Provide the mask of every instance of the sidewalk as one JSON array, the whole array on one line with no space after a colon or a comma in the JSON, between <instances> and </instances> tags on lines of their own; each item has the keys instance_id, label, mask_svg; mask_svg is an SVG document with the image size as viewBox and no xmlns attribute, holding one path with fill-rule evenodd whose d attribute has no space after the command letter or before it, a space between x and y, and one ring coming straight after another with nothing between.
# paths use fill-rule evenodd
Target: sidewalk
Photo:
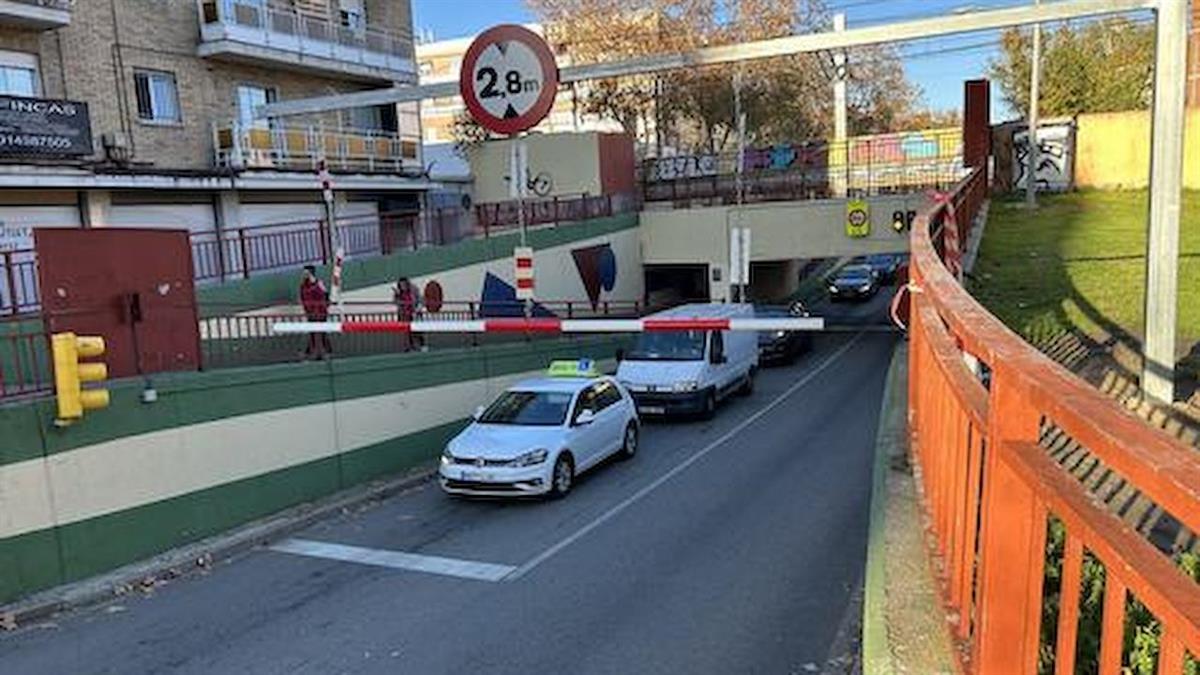
<instances>
[{"instance_id":1,"label":"sidewalk","mask_svg":"<svg viewBox=\"0 0 1200 675\"><path fill-rule=\"evenodd\" d=\"M925 544L922 514L908 457L907 400L907 343L901 343L895 350L888 374L877 434L863 611L863 675L932 675L958 673L958 664Z\"/></svg>"}]
</instances>

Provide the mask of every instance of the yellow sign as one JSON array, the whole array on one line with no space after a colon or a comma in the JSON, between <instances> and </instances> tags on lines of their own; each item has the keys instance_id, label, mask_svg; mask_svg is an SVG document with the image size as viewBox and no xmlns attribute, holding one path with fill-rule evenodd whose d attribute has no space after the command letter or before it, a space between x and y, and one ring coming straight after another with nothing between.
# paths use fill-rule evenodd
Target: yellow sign
<instances>
[{"instance_id":1,"label":"yellow sign","mask_svg":"<svg viewBox=\"0 0 1200 675\"><path fill-rule=\"evenodd\" d=\"M846 225L846 236L854 238L867 237L870 233L870 227L869 206L866 200L858 199L851 199L847 202Z\"/></svg>"}]
</instances>

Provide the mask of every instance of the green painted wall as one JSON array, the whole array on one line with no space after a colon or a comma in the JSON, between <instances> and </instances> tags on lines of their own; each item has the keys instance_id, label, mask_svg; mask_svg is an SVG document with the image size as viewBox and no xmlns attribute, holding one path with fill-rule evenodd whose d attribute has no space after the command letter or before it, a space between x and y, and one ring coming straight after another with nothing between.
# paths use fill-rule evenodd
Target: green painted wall
<instances>
[{"instance_id":1,"label":"green painted wall","mask_svg":"<svg viewBox=\"0 0 1200 675\"><path fill-rule=\"evenodd\" d=\"M345 290L351 290L392 282L401 276L418 277L510 256L519 239L517 234L511 233L484 239L468 240L451 245L396 253L392 255L348 260L343 271ZM197 288L201 316L205 317L228 313L231 307L249 308L296 302L298 273L293 271ZM539 249L558 246L639 226L639 213L627 213L530 230L528 238L530 245ZM318 272L323 278L328 278L328 268L321 267Z\"/></svg>"},{"instance_id":2,"label":"green painted wall","mask_svg":"<svg viewBox=\"0 0 1200 675\"><path fill-rule=\"evenodd\" d=\"M139 402L139 382L114 383L112 406L65 430L53 426L52 400L0 407L0 466L152 431L323 402L340 401L537 370L556 358L609 358L628 338L606 336L574 339L544 340L436 352L387 355L201 373L173 373L155 377L160 401L150 405ZM447 440L466 422L459 420L379 443L238 481L58 527L0 539L0 602L7 602L44 588L94 575L354 485L434 461Z\"/></svg>"}]
</instances>

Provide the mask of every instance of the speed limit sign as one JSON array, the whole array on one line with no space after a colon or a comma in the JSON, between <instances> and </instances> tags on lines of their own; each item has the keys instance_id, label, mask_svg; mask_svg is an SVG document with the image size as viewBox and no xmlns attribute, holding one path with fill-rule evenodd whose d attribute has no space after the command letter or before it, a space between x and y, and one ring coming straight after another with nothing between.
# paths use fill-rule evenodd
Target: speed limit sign
<instances>
[{"instance_id":1,"label":"speed limit sign","mask_svg":"<svg viewBox=\"0 0 1200 675\"><path fill-rule=\"evenodd\" d=\"M459 85L461 96L472 117L485 128L499 134L515 134L536 126L550 111L557 91L558 71L553 54L546 42L536 33L519 25L499 25L485 31L472 42L463 59Z\"/></svg>"}]
</instances>

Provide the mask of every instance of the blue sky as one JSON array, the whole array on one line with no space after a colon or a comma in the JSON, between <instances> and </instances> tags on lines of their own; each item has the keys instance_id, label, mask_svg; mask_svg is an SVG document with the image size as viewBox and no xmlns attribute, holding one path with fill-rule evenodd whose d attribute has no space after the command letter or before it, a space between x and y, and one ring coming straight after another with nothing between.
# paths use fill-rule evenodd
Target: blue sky
<instances>
[{"instance_id":1,"label":"blue sky","mask_svg":"<svg viewBox=\"0 0 1200 675\"><path fill-rule=\"evenodd\" d=\"M923 88L925 105L937 110L961 108L962 81L984 75L988 59L995 53L995 47L989 44L997 39L995 32L943 38L910 44L904 48L906 70L910 79ZM496 23L533 21L537 19L525 6L523 0L412 0L415 26L418 32L431 31L438 40L473 35ZM962 8L998 7L1024 3L1020 0L860 0L825 0L832 11L845 11L849 27L942 14ZM993 121L1011 116L993 88Z\"/></svg>"}]
</instances>

